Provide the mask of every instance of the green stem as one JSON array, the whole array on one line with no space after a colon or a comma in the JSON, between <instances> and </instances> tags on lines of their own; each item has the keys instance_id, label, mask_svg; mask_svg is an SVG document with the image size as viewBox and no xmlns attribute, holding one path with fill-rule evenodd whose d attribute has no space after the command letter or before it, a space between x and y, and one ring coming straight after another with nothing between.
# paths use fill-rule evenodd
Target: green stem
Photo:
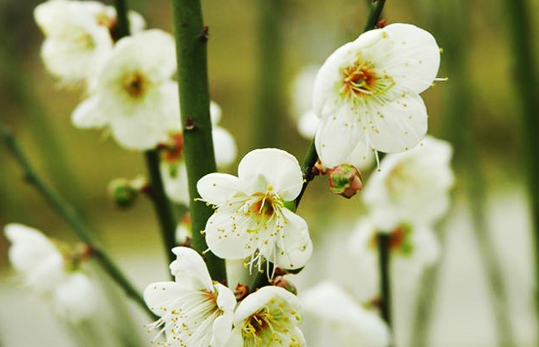
<instances>
[{"instance_id":1,"label":"green stem","mask_svg":"<svg viewBox=\"0 0 539 347\"><path fill-rule=\"evenodd\" d=\"M524 144L523 153L525 160L525 172L527 173L528 187L531 207L532 233L535 255L535 300L537 314L539 315L539 156L539 138L538 134L539 128L539 78L536 68L536 59L534 52L536 40L533 35L531 16L534 12L525 0L504 0L505 12L508 19L508 26L513 55L513 71L515 75L515 88L521 104L521 113L523 120L523 139Z\"/></svg>"},{"instance_id":2,"label":"green stem","mask_svg":"<svg viewBox=\"0 0 539 347\"><path fill-rule=\"evenodd\" d=\"M129 35L130 31L129 26L129 22L127 5L125 0L114 0L114 7L115 5L117 15L116 20L116 24L112 34L116 41L124 37Z\"/></svg>"},{"instance_id":3,"label":"green stem","mask_svg":"<svg viewBox=\"0 0 539 347\"><path fill-rule=\"evenodd\" d=\"M159 223L166 254L169 263L175 260L175 255L170 251L176 246L175 233L177 223L172 206L166 195L160 169L160 161L159 152L156 150L148 150L145 154L146 163L150 178L150 194Z\"/></svg>"},{"instance_id":4,"label":"green stem","mask_svg":"<svg viewBox=\"0 0 539 347\"><path fill-rule=\"evenodd\" d=\"M52 117L45 112L45 107L41 103L34 86L29 81L28 73L22 64L23 60L17 50L17 46L5 25L0 25L0 34L4 43L0 46L0 71L10 98L8 102L13 102L25 116L25 124L32 135L32 140L37 144L37 148L44 163L46 172L51 179L54 186L71 201L84 212L85 204L81 196L80 185L75 178L68 162L67 157L51 121Z\"/></svg>"},{"instance_id":5,"label":"green stem","mask_svg":"<svg viewBox=\"0 0 539 347\"><path fill-rule=\"evenodd\" d=\"M210 102L208 86L207 53L208 27L203 25L202 10L200 0L171 0L174 22L174 30L176 41L176 49L178 64L178 78L182 126L184 139L184 154L186 163L190 198L194 202L190 203L190 209L192 221L192 247L202 254L208 249L202 232L205 228L207 220L213 213L213 209L202 202L194 199L200 198L197 189L197 181L207 174L217 171L215 160L209 106ZM226 273L225 262L210 252L205 252L205 259L212 278L221 282L226 282Z\"/></svg>"},{"instance_id":6,"label":"green stem","mask_svg":"<svg viewBox=\"0 0 539 347\"><path fill-rule=\"evenodd\" d=\"M387 323L388 327L392 330L392 313L391 306L392 302L391 297L390 263L390 247L391 235L386 233L378 233L378 244L379 262L380 284L380 310L382 319Z\"/></svg>"},{"instance_id":7,"label":"green stem","mask_svg":"<svg viewBox=\"0 0 539 347\"><path fill-rule=\"evenodd\" d=\"M306 191L308 184L313 180L315 176L313 172L314 167L319 158L317 152L316 154L315 142L314 138L313 138L304 158L302 166L304 177L304 183L301 192L296 199L295 202L296 209L297 209L305 191ZM386 0L374 0L371 6L367 21L363 30L365 32L374 29L379 20L383 10Z\"/></svg>"},{"instance_id":8,"label":"green stem","mask_svg":"<svg viewBox=\"0 0 539 347\"><path fill-rule=\"evenodd\" d=\"M280 143L285 117L283 78L284 45L283 22L286 0L257 0L258 14L258 61L259 65L257 71L257 109L255 113L253 137L253 144L255 148L278 147Z\"/></svg>"},{"instance_id":9,"label":"green stem","mask_svg":"<svg viewBox=\"0 0 539 347\"><path fill-rule=\"evenodd\" d=\"M82 241L91 247L93 256L103 268L125 292L129 296L145 310L152 319L156 317L147 307L142 296L134 287L126 277L93 238L92 233L80 218L74 209L46 184L36 172L31 165L12 133L0 121L0 137L23 171L25 180L34 186L38 191L60 216L62 216Z\"/></svg>"},{"instance_id":10,"label":"green stem","mask_svg":"<svg viewBox=\"0 0 539 347\"><path fill-rule=\"evenodd\" d=\"M364 28L363 32L365 32L374 29L380 20L381 16L386 0L373 0L371 6L370 12L365 25Z\"/></svg>"}]
</instances>

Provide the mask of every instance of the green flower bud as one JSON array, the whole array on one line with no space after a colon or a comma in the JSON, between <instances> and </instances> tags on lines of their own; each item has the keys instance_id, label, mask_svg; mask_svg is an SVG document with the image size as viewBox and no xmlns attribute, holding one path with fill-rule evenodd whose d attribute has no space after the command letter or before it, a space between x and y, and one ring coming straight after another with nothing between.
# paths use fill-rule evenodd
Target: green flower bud
<instances>
[{"instance_id":1,"label":"green flower bud","mask_svg":"<svg viewBox=\"0 0 539 347\"><path fill-rule=\"evenodd\" d=\"M116 206L120 208L125 209L132 207L140 193L140 187L139 187L131 181L122 178L120 179L116 179L111 181L109 185L109 194L113 201Z\"/></svg>"},{"instance_id":2,"label":"green flower bud","mask_svg":"<svg viewBox=\"0 0 539 347\"><path fill-rule=\"evenodd\" d=\"M362 179L361 174L357 168L352 165L348 164L342 164L331 169L327 170L328 174L328 180L330 188L334 194L342 196L346 198L350 198L363 188Z\"/></svg>"}]
</instances>

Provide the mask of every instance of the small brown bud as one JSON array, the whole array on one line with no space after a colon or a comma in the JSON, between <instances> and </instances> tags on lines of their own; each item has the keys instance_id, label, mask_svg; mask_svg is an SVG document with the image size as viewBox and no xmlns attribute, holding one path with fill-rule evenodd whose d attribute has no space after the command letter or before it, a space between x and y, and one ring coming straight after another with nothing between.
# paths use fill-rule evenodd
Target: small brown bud
<instances>
[{"instance_id":1,"label":"small brown bud","mask_svg":"<svg viewBox=\"0 0 539 347\"><path fill-rule=\"evenodd\" d=\"M363 188L362 179L361 174L357 168L352 165L348 164L342 164L331 169L327 170L328 174L328 180L330 188L334 194L342 196L346 198L350 198Z\"/></svg>"},{"instance_id":2,"label":"small brown bud","mask_svg":"<svg viewBox=\"0 0 539 347\"><path fill-rule=\"evenodd\" d=\"M235 288L234 293L237 300L240 301L244 299L249 293L249 289L247 285L240 283L238 283Z\"/></svg>"}]
</instances>

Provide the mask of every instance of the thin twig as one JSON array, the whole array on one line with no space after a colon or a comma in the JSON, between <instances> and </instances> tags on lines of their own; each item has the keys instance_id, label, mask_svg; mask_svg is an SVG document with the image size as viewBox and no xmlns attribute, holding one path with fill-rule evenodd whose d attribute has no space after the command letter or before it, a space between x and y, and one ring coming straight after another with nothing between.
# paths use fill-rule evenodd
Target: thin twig
<instances>
[{"instance_id":1,"label":"thin twig","mask_svg":"<svg viewBox=\"0 0 539 347\"><path fill-rule=\"evenodd\" d=\"M150 150L145 152L146 163L150 178L150 189L149 194L153 203L155 211L157 215L167 258L169 263L176 259L171 250L176 246L175 233L177 223L172 206L166 195L162 178L159 166L160 158L157 150Z\"/></svg>"},{"instance_id":2,"label":"thin twig","mask_svg":"<svg viewBox=\"0 0 539 347\"><path fill-rule=\"evenodd\" d=\"M25 180L34 187L53 208L69 225L75 232L80 239L92 249L92 255L117 284L124 290L124 292L143 308L152 319L156 317L147 307L141 294L135 288L112 260L98 244L94 239L90 230L80 218L75 210L45 183L31 165L11 131L6 128L2 122L0 122L0 137L9 151L15 159L23 171Z\"/></svg>"},{"instance_id":3,"label":"thin twig","mask_svg":"<svg viewBox=\"0 0 539 347\"><path fill-rule=\"evenodd\" d=\"M382 319L386 322L387 326L392 330L392 311L391 288L391 268L390 249L391 235L386 233L378 233L377 239L379 258L380 288L380 310Z\"/></svg>"}]
</instances>

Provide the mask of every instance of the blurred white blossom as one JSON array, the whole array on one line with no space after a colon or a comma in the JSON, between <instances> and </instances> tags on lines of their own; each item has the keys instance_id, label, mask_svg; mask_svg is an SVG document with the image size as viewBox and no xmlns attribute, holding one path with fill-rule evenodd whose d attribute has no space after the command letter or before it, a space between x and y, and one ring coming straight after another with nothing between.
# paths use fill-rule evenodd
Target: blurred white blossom
<instances>
[{"instance_id":1,"label":"blurred white blossom","mask_svg":"<svg viewBox=\"0 0 539 347\"><path fill-rule=\"evenodd\" d=\"M419 94L429 87L435 79L440 62L439 48L433 36L426 31L412 25L404 24L392 24L380 29L372 30L362 34L355 40L337 49L326 61L318 72L314 86L313 99L314 110L321 119L321 124L316 135L316 150L323 164L328 168L344 163L355 164L354 160L367 156L372 149L384 152L400 152L413 148L423 139L427 130L427 115L426 108Z\"/></svg>"},{"instance_id":2,"label":"blurred white blossom","mask_svg":"<svg viewBox=\"0 0 539 347\"><path fill-rule=\"evenodd\" d=\"M66 245L59 249L60 243L56 244L38 230L19 224L10 224L5 227L5 235L12 244L9 250L9 259L12 266L21 274L23 282L32 290L41 295L44 299L49 301L57 314L72 323L76 323L89 318L95 313L97 305L98 295L97 289L92 281L79 267Z\"/></svg>"},{"instance_id":3,"label":"blurred white blossom","mask_svg":"<svg viewBox=\"0 0 539 347\"><path fill-rule=\"evenodd\" d=\"M154 148L160 142L165 140L169 131L179 126L179 100L177 84L173 79L176 68L176 61L174 39L170 34L160 30L149 30L119 40L100 72L94 89L90 91L90 96L73 111L72 120L75 126L82 128L108 128L117 142L125 148L133 150L148 150Z\"/></svg>"},{"instance_id":4,"label":"blurred white blossom","mask_svg":"<svg viewBox=\"0 0 539 347\"><path fill-rule=\"evenodd\" d=\"M164 334L168 345L195 347L219 347L224 346L232 330L233 316L236 300L232 291L227 287L212 281L203 259L196 251L185 247L177 247L172 250L178 258L170 264L171 273L175 278L175 282L159 282L150 284L144 291L144 298L149 308L161 318L149 326L150 330L159 330L155 340Z\"/></svg>"},{"instance_id":5,"label":"blurred white blossom","mask_svg":"<svg viewBox=\"0 0 539 347\"><path fill-rule=\"evenodd\" d=\"M166 193L169 199L177 203L187 205L190 203L188 190L187 173L184 159L182 155L183 149L183 139L178 139L182 136L178 129L168 137L172 137L172 155L165 157L161 164L161 174L163 178ZM226 130L218 125L221 119L222 113L220 106L216 103L212 101L210 104L210 113L212 125L212 133L216 162L218 169L222 169L228 167L236 160L237 154L237 147L234 137Z\"/></svg>"},{"instance_id":6,"label":"blurred white blossom","mask_svg":"<svg viewBox=\"0 0 539 347\"><path fill-rule=\"evenodd\" d=\"M306 346L303 334L298 326L302 319L302 312L301 303L295 295L282 288L273 286L266 286L247 296L239 305L234 314L234 328L226 347L279 347L283 346L298 347Z\"/></svg>"},{"instance_id":7,"label":"blurred white blossom","mask_svg":"<svg viewBox=\"0 0 539 347\"><path fill-rule=\"evenodd\" d=\"M264 258L283 268L292 269L303 267L311 256L312 247L307 224L303 219L285 207L285 202L294 200L300 193L303 183L303 176L297 159L283 150L268 148L251 151L243 158L238 167L238 177L227 174L216 173L208 174L199 180L197 187L202 200L216 206L216 210L207 222L205 230L206 239L209 249L219 257L227 259L242 259L250 257L249 266L256 266L260 271Z\"/></svg>"},{"instance_id":8,"label":"blurred white blossom","mask_svg":"<svg viewBox=\"0 0 539 347\"><path fill-rule=\"evenodd\" d=\"M433 229L429 226L421 225L402 224L387 232L390 236L391 274L395 288L412 287L418 280L425 267L433 264L439 259L440 251L439 243ZM362 299L369 299L378 295L379 275L379 256L377 235L380 231L375 226L369 218L361 218L347 243L348 253L355 261L357 273L362 285L362 294L369 296Z\"/></svg>"},{"instance_id":9,"label":"blurred white blossom","mask_svg":"<svg viewBox=\"0 0 539 347\"><path fill-rule=\"evenodd\" d=\"M97 74L102 65L108 58L112 52L113 42L111 32L116 24L116 12L114 8L94 1L49 0L37 6L34 12L34 16L37 23L46 37L41 50L41 55L45 65L50 72L59 79L62 84L71 85L89 81ZM141 31L145 26L145 22L141 15L131 10L129 16L132 34Z\"/></svg>"},{"instance_id":10,"label":"blurred white blossom","mask_svg":"<svg viewBox=\"0 0 539 347\"><path fill-rule=\"evenodd\" d=\"M450 166L452 147L448 142L428 136L417 147L404 153L388 155L382 160L379 171L374 173L366 184L363 193L363 198L375 225L381 231L392 229L400 223L408 223L426 225L431 225L447 212L449 204L449 191L454 182L454 176Z\"/></svg>"},{"instance_id":11,"label":"blurred white blossom","mask_svg":"<svg viewBox=\"0 0 539 347\"><path fill-rule=\"evenodd\" d=\"M316 346L323 347L331 346L340 347L385 347L389 345L390 339L389 329L383 320L374 311L366 309L336 283L331 281L326 281L315 285L304 292L300 297L304 310L305 322L310 324L306 334L310 347Z\"/></svg>"}]
</instances>

